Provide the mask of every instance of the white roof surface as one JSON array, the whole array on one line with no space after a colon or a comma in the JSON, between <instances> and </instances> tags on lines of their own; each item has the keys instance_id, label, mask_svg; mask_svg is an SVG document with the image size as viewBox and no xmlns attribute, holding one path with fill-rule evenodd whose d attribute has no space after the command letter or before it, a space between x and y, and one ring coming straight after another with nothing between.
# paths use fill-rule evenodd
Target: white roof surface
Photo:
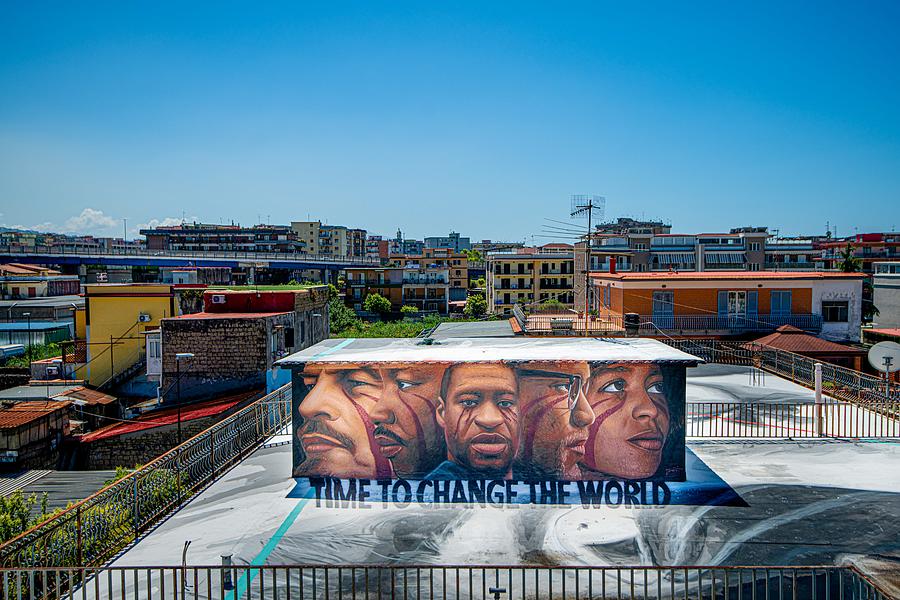
<instances>
[{"instance_id":1,"label":"white roof surface","mask_svg":"<svg viewBox=\"0 0 900 600\"><path fill-rule=\"evenodd\" d=\"M644 338L453 338L440 340L428 345L420 338L356 338L338 339L332 338L277 361L280 366L302 365L309 362L334 364L349 363L398 363L421 362L444 363L475 362L563 361L619 362L674 362L692 365L704 362L700 359L655 340Z\"/></svg>"}]
</instances>

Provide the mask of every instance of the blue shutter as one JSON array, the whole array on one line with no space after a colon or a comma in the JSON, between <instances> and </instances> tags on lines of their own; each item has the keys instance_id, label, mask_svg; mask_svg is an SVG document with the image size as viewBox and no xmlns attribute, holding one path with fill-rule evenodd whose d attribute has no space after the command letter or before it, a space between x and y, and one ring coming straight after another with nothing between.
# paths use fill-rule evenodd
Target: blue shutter
<instances>
[{"instance_id":1,"label":"blue shutter","mask_svg":"<svg viewBox=\"0 0 900 600\"><path fill-rule=\"evenodd\" d=\"M781 314L782 310L782 293L779 291L770 291L771 300L770 313L774 315Z\"/></svg>"},{"instance_id":2,"label":"blue shutter","mask_svg":"<svg viewBox=\"0 0 900 600\"><path fill-rule=\"evenodd\" d=\"M758 313L758 291L747 291L747 315L755 318Z\"/></svg>"},{"instance_id":3,"label":"blue shutter","mask_svg":"<svg viewBox=\"0 0 900 600\"><path fill-rule=\"evenodd\" d=\"M722 317L727 316L728 308L728 291L718 291L718 316Z\"/></svg>"},{"instance_id":4,"label":"blue shutter","mask_svg":"<svg viewBox=\"0 0 900 600\"><path fill-rule=\"evenodd\" d=\"M792 310L792 291L783 291L782 294L782 299L781 306L782 314L791 314Z\"/></svg>"}]
</instances>

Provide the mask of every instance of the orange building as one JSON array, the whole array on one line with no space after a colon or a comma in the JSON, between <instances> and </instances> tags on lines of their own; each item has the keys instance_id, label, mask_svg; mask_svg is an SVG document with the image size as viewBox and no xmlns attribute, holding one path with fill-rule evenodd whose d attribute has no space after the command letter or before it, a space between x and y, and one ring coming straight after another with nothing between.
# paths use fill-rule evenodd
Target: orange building
<instances>
[{"instance_id":1,"label":"orange building","mask_svg":"<svg viewBox=\"0 0 900 600\"><path fill-rule=\"evenodd\" d=\"M860 334L863 275L858 273L762 271L720 271L716 272L653 272L631 273L603 272L591 274L591 308L601 317L615 321L630 312L641 316L642 331L651 334L719 335L726 336L753 332L772 331L783 325L790 325L835 341L858 341Z\"/></svg>"}]
</instances>

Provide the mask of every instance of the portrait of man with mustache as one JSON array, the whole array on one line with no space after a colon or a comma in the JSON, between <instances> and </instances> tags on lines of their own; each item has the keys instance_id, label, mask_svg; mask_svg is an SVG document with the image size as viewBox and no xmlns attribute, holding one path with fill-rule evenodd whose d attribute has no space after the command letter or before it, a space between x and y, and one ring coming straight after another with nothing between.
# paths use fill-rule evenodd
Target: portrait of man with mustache
<instances>
[{"instance_id":1,"label":"portrait of man with mustache","mask_svg":"<svg viewBox=\"0 0 900 600\"><path fill-rule=\"evenodd\" d=\"M447 368L442 379L440 398L436 412L437 421L444 431L447 449L447 459L428 475L426 479L512 479L512 462L519 448L520 430L517 380L513 368L502 364L483 364L461 363Z\"/></svg>"},{"instance_id":2,"label":"portrait of man with mustache","mask_svg":"<svg viewBox=\"0 0 900 600\"><path fill-rule=\"evenodd\" d=\"M391 467L375 440L374 429L369 413L376 405L382 395L384 383L378 370L369 367L353 366L323 366L310 363L305 366L302 376L306 394L300 401L296 416L300 419L296 433L300 456L293 473L295 477L383 478L392 476Z\"/></svg>"},{"instance_id":3,"label":"portrait of man with mustache","mask_svg":"<svg viewBox=\"0 0 900 600\"><path fill-rule=\"evenodd\" d=\"M370 412L374 428L375 440L384 456L391 462L395 476L401 478L422 478L435 468L446 456L446 445L443 431L437 420L436 411L445 365L411 363L401 368L386 368L381 370L383 390L378 401Z\"/></svg>"}]
</instances>

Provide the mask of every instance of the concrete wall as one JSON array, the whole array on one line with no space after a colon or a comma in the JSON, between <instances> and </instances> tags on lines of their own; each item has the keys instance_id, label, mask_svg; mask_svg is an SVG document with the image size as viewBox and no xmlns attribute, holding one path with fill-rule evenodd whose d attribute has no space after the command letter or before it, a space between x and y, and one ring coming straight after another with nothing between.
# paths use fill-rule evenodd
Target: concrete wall
<instances>
[{"instance_id":1,"label":"concrete wall","mask_svg":"<svg viewBox=\"0 0 900 600\"><path fill-rule=\"evenodd\" d=\"M875 326L881 328L900 328L900 273L882 273L874 276L873 302L879 313L874 319Z\"/></svg>"},{"instance_id":2,"label":"concrete wall","mask_svg":"<svg viewBox=\"0 0 900 600\"><path fill-rule=\"evenodd\" d=\"M848 301L848 322L824 322L820 337L834 341L843 341L856 342L860 341L860 332L862 312L862 280L838 280L817 282L813 287L812 298L812 311L821 315L822 309L822 301Z\"/></svg>"}]
</instances>

